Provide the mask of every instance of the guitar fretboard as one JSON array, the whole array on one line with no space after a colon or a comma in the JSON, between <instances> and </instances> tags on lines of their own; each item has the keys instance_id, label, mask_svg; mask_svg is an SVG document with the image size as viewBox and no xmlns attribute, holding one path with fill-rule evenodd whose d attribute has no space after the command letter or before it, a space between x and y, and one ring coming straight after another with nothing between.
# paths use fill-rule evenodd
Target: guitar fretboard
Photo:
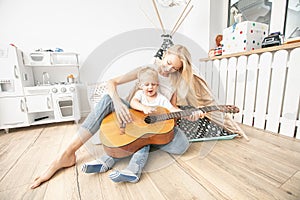
<instances>
[{"instance_id":1,"label":"guitar fretboard","mask_svg":"<svg viewBox=\"0 0 300 200\"><path fill-rule=\"evenodd\" d=\"M154 123L158 121L162 121L176 118L180 118L191 115L193 112L201 110L199 111L202 111L204 113L212 111L215 111L221 109L217 106L206 106L208 107L196 108L190 109L182 111L168 113L164 114L156 115L147 116L145 119L145 122L149 124L152 123Z\"/></svg>"}]
</instances>

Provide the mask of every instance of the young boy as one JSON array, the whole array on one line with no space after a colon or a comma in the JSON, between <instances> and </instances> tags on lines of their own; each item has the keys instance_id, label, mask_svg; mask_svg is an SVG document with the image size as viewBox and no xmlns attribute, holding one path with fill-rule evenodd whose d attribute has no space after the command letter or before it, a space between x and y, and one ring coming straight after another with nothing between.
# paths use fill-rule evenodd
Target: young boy
<instances>
[{"instance_id":1,"label":"young boy","mask_svg":"<svg viewBox=\"0 0 300 200\"><path fill-rule=\"evenodd\" d=\"M138 76L138 82L140 90L137 91L130 102L130 106L134 109L144 112L145 114L149 114L154 111L156 106L160 106L165 108L172 112L180 111L181 110L173 106L167 98L158 92L159 85L158 76L158 72L154 69L150 67L145 67L139 71ZM112 181L117 182L130 182L135 183L139 181L143 168L145 165L149 155L150 145L146 145L133 154L131 159L128 165L125 169L121 170L116 170L109 174ZM110 168L103 170L103 163L98 160L87 163L83 165L82 171L86 173L105 172ZM120 159L113 158L107 158L107 155L105 155L105 159L112 159L114 163Z\"/></svg>"},{"instance_id":2,"label":"young boy","mask_svg":"<svg viewBox=\"0 0 300 200\"><path fill-rule=\"evenodd\" d=\"M180 109L174 107L168 99L160 93L158 91L159 85L158 76L158 72L152 68L150 67L146 67L141 70L138 74L138 83L140 88L141 89L137 91L133 97L130 102L130 106L134 109L144 112L145 114L149 114L154 111L154 110L156 106L160 106L165 108L172 112L180 111Z\"/></svg>"}]
</instances>

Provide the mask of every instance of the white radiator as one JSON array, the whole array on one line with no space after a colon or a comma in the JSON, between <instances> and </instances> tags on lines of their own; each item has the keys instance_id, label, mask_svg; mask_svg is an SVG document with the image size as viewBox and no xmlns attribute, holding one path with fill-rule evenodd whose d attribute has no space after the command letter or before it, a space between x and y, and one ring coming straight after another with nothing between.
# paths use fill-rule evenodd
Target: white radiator
<instances>
[{"instance_id":1,"label":"white radiator","mask_svg":"<svg viewBox=\"0 0 300 200\"><path fill-rule=\"evenodd\" d=\"M234 115L234 120L240 123L288 136L300 139L300 120L300 94L300 47L294 49L273 51L248 55L243 55L213 60L201 60L199 70L200 74L207 82L216 98L220 104L230 104L235 105L240 108L240 112Z\"/></svg>"}]
</instances>

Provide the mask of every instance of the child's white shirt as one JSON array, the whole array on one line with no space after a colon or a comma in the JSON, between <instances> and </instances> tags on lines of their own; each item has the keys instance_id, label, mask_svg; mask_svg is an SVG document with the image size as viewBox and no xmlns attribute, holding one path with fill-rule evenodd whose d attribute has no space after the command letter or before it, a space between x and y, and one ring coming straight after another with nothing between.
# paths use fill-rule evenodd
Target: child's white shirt
<instances>
[{"instance_id":1,"label":"child's white shirt","mask_svg":"<svg viewBox=\"0 0 300 200\"><path fill-rule=\"evenodd\" d=\"M138 90L135 94L133 98L134 98L138 99L141 104L148 106L160 106L165 108L169 110L172 108L173 108L173 106L170 102L165 96L158 92L157 95L157 97L151 101L148 101L147 97L142 90Z\"/></svg>"}]
</instances>

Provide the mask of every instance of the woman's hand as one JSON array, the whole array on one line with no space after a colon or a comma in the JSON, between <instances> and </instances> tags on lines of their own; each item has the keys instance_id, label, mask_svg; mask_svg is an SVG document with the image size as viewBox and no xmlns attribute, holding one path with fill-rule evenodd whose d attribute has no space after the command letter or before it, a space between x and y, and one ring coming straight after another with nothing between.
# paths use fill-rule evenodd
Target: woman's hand
<instances>
[{"instance_id":1,"label":"woman's hand","mask_svg":"<svg viewBox=\"0 0 300 200\"><path fill-rule=\"evenodd\" d=\"M188 120L193 121L198 121L196 120L201 119L205 117L205 113L204 113L200 110L196 111L193 111L191 115L187 117Z\"/></svg>"},{"instance_id":2,"label":"woman's hand","mask_svg":"<svg viewBox=\"0 0 300 200\"><path fill-rule=\"evenodd\" d=\"M114 99L113 102L115 110L116 115L120 125L120 128L125 128L126 124L132 122L132 118L128 108L120 99L118 100Z\"/></svg>"}]
</instances>

